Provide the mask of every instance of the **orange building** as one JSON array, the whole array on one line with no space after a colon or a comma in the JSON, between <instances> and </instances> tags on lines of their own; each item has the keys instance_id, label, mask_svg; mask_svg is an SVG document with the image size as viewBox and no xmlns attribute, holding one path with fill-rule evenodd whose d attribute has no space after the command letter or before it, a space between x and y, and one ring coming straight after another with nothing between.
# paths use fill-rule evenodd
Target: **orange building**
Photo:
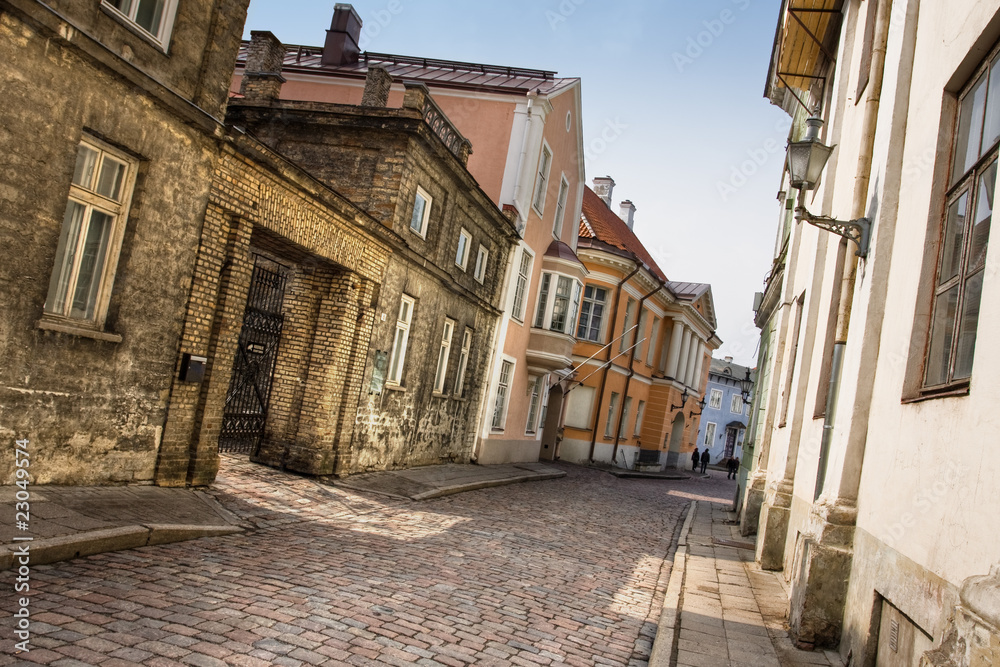
<instances>
[{"instance_id":1,"label":"orange building","mask_svg":"<svg viewBox=\"0 0 1000 667\"><path fill-rule=\"evenodd\" d=\"M585 187L577 253L588 271L575 334L578 341L573 350L576 373L565 398L564 435L557 452L559 459L577 462L599 461L631 468L639 464L658 468L690 465L688 457L696 445L701 401L713 351L720 346L710 285L669 281L632 230L635 208L630 201L621 202L621 217L610 210L614 181L608 177L594 179L594 190Z\"/></svg>"},{"instance_id":2,"label":"orange building","mask_svg":"<svg viewBox=\"0 0 1000 667\"><path fill-rule=\"evenodd\" d=\"M553 457L559 426L561 382L571 371L577 308L587 270L576 256L577 230L585 184L583 149L581 85L579 78L561 78L551 71L450 61L359 51L361 20L350 4L337 4L323 46L286 45L280 71L273 75L281 100L362 105L369 76L385 81L389 109L402 106L406 83L425 85L437 106L458 131L455 142L471 147L467 167L485 193L507 214L520 239L510 256L495 259L507 265L503 309L494 339L489 377L482 383L485 393L473 458L481 463L524 462ZM250 43L243 43L230 93L238 95ZM413 209L413 198L394 205ZM454 206L455 197L444 199L442 206Z\"/></svg>"}]
</instances>

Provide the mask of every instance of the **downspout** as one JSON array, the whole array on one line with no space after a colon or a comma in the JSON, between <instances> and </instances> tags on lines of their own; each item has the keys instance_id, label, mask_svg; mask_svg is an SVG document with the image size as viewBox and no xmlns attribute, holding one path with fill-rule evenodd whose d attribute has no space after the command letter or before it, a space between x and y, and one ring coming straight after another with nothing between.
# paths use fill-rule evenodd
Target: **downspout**
<instances>
[{"instance_id":1,"label":"downspout","mask_svg":"<svg viewBox=\"0 0 1000 667\"><path fill-rule=\"evenodd\" d=\"M625 403L625 399L628 395L631 380L634 375L635 348L638 344L638 337L641 333L637 327L633 336L633 349L630 354L629 371L627 374L622 396L622 402L619 408L619 413L614 434L614 447L612 455L612 464L614 464L618 452L622 421L624 417ZM642 308L646 300L660 291L666 286L664 282L658 280L659 286L641 298L638 304L637 311L637 323L641 320Z\"/></svg>"},{"instance_id":2,"label":"downspout","mask_svg":"<svg viewBox=\"0 0 1000 667\"><path fill-rule=\"evenodd\" d=\"M854 188L851 219L865 217L873 158L875 138L883 81L892 4L891 0L885 0L878 5L872 54L871 73L865 104L861 150L859 155ZM858 256L847 251L848 239L841 239L844 261L830 378L827 396L818 472L814 496L815 501L823 492L831 442L835 424L843 365L850 325L858 265Z\"/></svg>"},{"instance_id":3,"label":"downspout","mask_svg":"<svg viewBox=\"0 0 1000 667\"><path fill-rule=\"evenodd\" d=\"M515 185L513 197L514 203L518 210L519 220L519 225L521 222L520 216L524 216L524 222L527 218L527 213L522 212L520 200L520 196L522 191L522 176L524 163L526 159L529 139L532 121L532 112L534 103L537 97L537 90L532 90L527 93L526 119L522 141L522 145L516 170Z\"/></svg>"},{"instance_id":4,"label":"downspout","mask_svg":"<svg viewBox=\"0 0 1000 667\"><path fill-rule=\"evenodd\" d=\"M603 371L600 387L597 394L598 399L596 403L597 409L594 415L592 434L588 459L589 463L594 463L594 452L596 447L597 427L600 415L600 407L603 402L603 397L606 386L607 379L611 364L608 363ZM635 269L629 274L618 284L615 294L615 305L611 320L612 332L617 321L617 315L620 304L620 297L624 284L640 271L641 265L637 263ZM608 352L608 357L605 361L610 362L612 359L613 350L609 347ZM617 439L617 432L615 436Z\"/></svg>"}]
</instances>

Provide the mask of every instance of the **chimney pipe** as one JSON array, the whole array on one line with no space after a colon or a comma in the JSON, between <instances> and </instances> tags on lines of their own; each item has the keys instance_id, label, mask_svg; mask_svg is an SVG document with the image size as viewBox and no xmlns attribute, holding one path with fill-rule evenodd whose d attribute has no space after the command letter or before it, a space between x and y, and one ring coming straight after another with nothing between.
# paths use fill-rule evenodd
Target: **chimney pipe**
<instances>
[{"instance_id":1,"label":"chimney pipe","mask_svg":"<svg viewBox=\"0 0 1000 667\"><path fill-rule=\"evenodd\" d=\"M339 3L335 5L331 27L328 31L320 63L325 66L337 66L358 63L360 52L359 42L362 25L362 20L351 4Z\"/></svg>"},{"instance_id":2,"label":"chimney pipe","mask_svg":"<svg viewBox=\"0 0 1000 667\"><path fill-rule=\"evenodd\" d=\"M603 177L596 177L593 182L594 184L593 190L602 200L609 209L611 208L612 194L615 183L613 179L609 176Z\"/></svg>"},{"instance_id":3,"label":"chimney pipe","mask_svg":"<svg viewBox=\"0 0 1000 667\"><path fill-rule=\"evenodd\" d=\"M634 221L634 215L637 209L630 200L626 200L620 203L620 217L626 224L631 231L633 229Z\"/></svg>"}]
</instances>

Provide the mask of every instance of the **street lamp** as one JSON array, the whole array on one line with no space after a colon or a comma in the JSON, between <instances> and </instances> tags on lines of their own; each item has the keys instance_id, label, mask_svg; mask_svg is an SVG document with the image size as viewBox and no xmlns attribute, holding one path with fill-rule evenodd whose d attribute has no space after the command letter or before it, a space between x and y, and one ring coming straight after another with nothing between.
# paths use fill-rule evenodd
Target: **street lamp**
<instances>
[{"instance_id":1,"label":"street lamp","mask_svg":"<svg viewBox=\"0 0 1000 667\"><path fill-rule=\"evenodd\" d=\"M687 388L685 388L681 396L681 405L671 405L671 410L683 409L689 396ZM706 403L704 396L698 404L703 412ZM701 412L696 413L692 412L690 416L699 416Z\"/></svg>"},{"instance_id":2,"label":"street lamp","mask_svg":"<svg viewBox=\"0 0 1000 667\"><path fill-rule=\"evenodd\" d=\"M748 405L752 402L750 398L751 393L754 383L751 377L751 375L749 367L746 371L746 375L744 379L740 380L741 396L744 404Z\"/></svg>"},{"instance_id":3,"label":"street lamp","mask_svg":"<svg viewBox=\"0 0 1000 667\"><path fill-rule=\"evenodd\" d=\"M806 191L814 189L834 148L820 143L818 136L824 121L817 117L811 117L806 120L807 129L805 139L797 142L790 142L787 154L787 163L791 186L799 189L798 201L795 210L796 220L805 221L815 226L854 241L858 246L857 256L866 257L868 253L871 228L871 220L867 218L860 218L850 221L842 221L826 216L816 216L807 211L804 200Z\"/></svg>"}]
</instances>

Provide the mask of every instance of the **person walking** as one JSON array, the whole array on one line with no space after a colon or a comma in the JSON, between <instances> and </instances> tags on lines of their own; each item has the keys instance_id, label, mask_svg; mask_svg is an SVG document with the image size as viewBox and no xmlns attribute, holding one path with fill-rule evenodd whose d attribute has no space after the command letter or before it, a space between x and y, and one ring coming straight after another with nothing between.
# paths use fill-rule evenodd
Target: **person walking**
<instances>
[{"instance_id":1,"label":"person walking","mask_svg":"<svg viewBox=\"0 0 1000 667\"><path fill-rule=\"evenodd\" d=\"M702 454L700 458L701 468L701 473L706 475L706 469L708 464L710 460L710 455L709 450L707 447Z\"/></svg>"},{"instance_id":2,"label":"person walking","mask_svg":"<svg viewBox=\"0 0 1000 667\"><path fill-rule=\"evenodd\" d=\"M698 467L700 460L700 455L699 451L696 447L692 454L692 471L696 471Z\"/></svg>"},{"instance_id":3,"label":"person walking","mask_svg":"<svg viewBox=\"0 0 1000 667\"><path fill-rule=\"evenodd\" d=\"M735 456L730 458L727 464L727 479L736 479L739 466L740 462Z\"/></svg>"}]
</instances>

